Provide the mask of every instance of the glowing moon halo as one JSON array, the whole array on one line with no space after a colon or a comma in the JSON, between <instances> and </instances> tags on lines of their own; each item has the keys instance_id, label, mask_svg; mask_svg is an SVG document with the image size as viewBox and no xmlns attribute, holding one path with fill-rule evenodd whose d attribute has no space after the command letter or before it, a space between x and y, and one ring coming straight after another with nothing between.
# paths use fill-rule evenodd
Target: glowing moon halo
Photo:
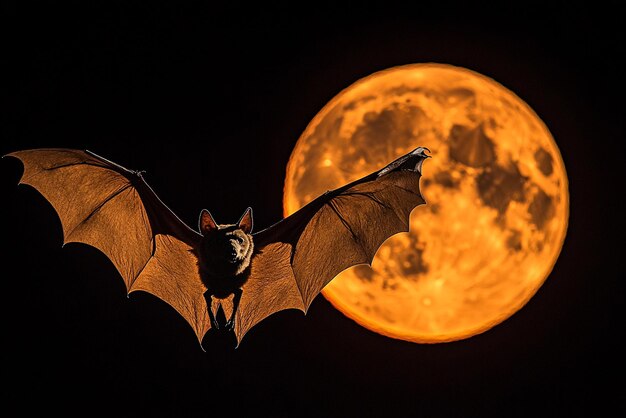
<instances>
[{"instance_id":1,"label":"glowing moon halo","mask_svg":"<svg viewBox=\"0 0 626 418\"><path fill-rule=\"evenodd\" d=\"M341 273L323 290L323 294L335 307L364 327L387 336L420 343L430 343L459 340L485 331L505 320L525 305L545 281L558 257L566 234L569 210L567 176L559 150L547 127L525 102L494 80L464 68L438 64L414 64L381 71L358 81L338 94L315 117L298 140L288 164L284 196L284 215L291 214L319 194L370 173L417 146L431 148L433 157L425 163L421 186L427 204L414 210L411 216L411 232L394 236L381 246L371 266L358 266Z\"/></svg>"}]
</instances>

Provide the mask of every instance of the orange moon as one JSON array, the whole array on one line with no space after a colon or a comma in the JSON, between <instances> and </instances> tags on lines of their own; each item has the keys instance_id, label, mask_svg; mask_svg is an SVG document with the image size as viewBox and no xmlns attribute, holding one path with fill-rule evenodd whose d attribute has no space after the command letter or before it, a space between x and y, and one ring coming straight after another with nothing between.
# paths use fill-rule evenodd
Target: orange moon
<instances>
[{"instance_id":1,"label":"orange moon","mask_svg":"<svg viewBox=\"0 0 626 418\"><path fill-rule=\"evenodd\" d=\"M569 213L568 182L564 164L557 146L547 127L527 103L493 79L464 68L440 64L415 64L391 68L363 78L339 93L315 116L297 142L288 164L284 194L284 213L289 215L320 194L376 170L418 146L429 147L432 157L424 163L421 189L427 203L412 211L409 232L392 236L379 249L371 267L363 265L346 270L327 285L322 293L335 307L362 326L389 337L420 343L435 343L459 340L481 333L503 322L526 304L548 277L560 253L566 233Z\"/></svg>"}]
</instances>

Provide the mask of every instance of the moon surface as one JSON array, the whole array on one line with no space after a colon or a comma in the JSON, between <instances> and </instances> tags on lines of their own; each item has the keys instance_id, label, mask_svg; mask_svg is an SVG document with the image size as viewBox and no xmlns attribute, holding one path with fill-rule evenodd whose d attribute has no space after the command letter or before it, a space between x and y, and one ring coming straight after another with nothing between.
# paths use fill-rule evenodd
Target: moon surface
<instances>
[{"instance_id":1,"label":"moon surface","mask_svg":"<svg viewBox=\"0 0 626 418\"><path fill-rule=\"evenodd\" d=\"M459 340L484 332L508 318L525 305L546 280L560 253L566 233L569 213L568 181L563 161L557 146L545 124L523 100L494 80L464 68L440 64L414 64L387 69L361 79L338 94L315 116L297 142L288 164L284 194L284 215L289 215L319 195L378 169L418 146L429 147L432 157L424 163L421 189L427 203L411 212L410 232L395 235L381 246L372 264L356 266L343 272L327 285L322 293L335 307L362 326L386 336L421 343L433 343Z\"/></svg>"}]
</instances>

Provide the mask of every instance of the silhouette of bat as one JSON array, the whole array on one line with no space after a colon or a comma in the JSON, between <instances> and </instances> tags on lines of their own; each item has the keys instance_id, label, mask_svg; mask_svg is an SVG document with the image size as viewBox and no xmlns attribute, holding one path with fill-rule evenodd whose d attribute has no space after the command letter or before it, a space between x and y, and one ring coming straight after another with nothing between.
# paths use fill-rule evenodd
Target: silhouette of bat
<instances>
[{"instance_id":1,"label":"silhouette of bat","mask_svg":"<svg viewBox=\"0 0 626 418\"><path fill-rule=\"evenodd\" d=\"M153 294L173 307L192 327L200 343L209 329L221 327L214 315L220 306L230 318L224 328L234 330L238 345L250 329L271 314L286 309L299 309L305 312L321 289L346 268L360 264L370 264L378 248L390 235L409 230L409 216L413 208L424 203L419 186L423 161L428 157L426 148L419 147L372 174L321 195L293 214L265 229L252 234L252 210L248 208L237 224L218 225L207 210L200 211L199 232L187 226L160 200L139 171L132 171L89 151L66 149L39 149L19 151L9 154L23 162L24 172L19 184L30 184L51 203L61 220L65 242L82 242L98 248L111 260L124 280L128 293L141 290Z\"/></svg>"}]
</instances>

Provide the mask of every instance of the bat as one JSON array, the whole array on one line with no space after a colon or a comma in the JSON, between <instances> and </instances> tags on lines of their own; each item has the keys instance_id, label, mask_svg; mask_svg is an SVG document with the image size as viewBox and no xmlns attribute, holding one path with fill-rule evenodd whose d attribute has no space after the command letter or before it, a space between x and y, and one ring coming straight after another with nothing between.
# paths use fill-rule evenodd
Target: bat
<instances>
[{"instance_id":1,"label":"bat","mask_svg":"<svg viewBox=\"0 0 626 418\"><path fill-rule=\"evenodd\" d=\"M127 293L145 291L161 299L173 307L191 326L199 342L211 328L234 331L238 344L251 328L272 314L287 309L298 309L306 313L314 298L340 272L354 265L371 264L374 255L385 240L396 233L409 231L409 213L424 202L419 185L423 162L429 157L427 148L419 147L379 170L339 188L325 192L291 215L254 234L252 209L248 208L235 224L218 224L207 209L201 210L197 231L188 226L163 203L146 181L142 171L129 170L92 152L72 149L36 149L19 151L7 154L22 161L24 171L19 183L32 186L48 200L56 211L62 224L64 243L77 242L88 244L102 251L112 262L125 282ZM215 317L220 307L228 319L223 325Z\"/></svg>"}]
</instances>

